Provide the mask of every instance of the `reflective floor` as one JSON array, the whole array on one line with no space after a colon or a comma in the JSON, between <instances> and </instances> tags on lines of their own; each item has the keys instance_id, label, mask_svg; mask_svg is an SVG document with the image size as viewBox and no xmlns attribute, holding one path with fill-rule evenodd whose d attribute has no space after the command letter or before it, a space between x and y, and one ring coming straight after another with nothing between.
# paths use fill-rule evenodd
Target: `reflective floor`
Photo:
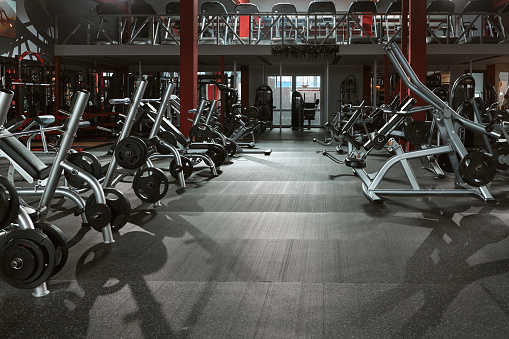
<instances>
[{"instance_id":1,"label":"reflective floor","mask_svg":"<svg viewBox=\"0 0 509 339\"><path fill-rule=\"evenodd\" d=\"M0 336L7 338L188 338L491 338L509 338L509 199L507 175L499 174L490 185L491 192L498 201L498 205L485 205L480 198L465 196L452 197L386 196L384 205L373 205L363 195L360 182L346 166L336 164L321 155L324 148L334 151L334 146L324 147L312 142L313 137L324 138L324 131L317 129L301 132L269 130L260 137L259 148L273 148L272 156L246 154L235 157L230 165L222 165L220 177L212 178L209 169L202 166L188 179L186 190L178 189L174 182L159 208L140 201L133 192L130 181L117 185L131 200L132 213L128 224L116 234L114 244L104 245L100 233L81 226L81 219L73 215L76 209L70 201L56 198L48 219L64 231L71 245L69 263L47 283L51 293L45 298L33 298L30 290L17 290L0 281ZM431 187L453 183L453 178L436 179L428 172L414 165L416 176ZM381 151L368 156L368 172L376 170L389 155ZM398 166L388 178L388 184L403 185L402 171ZM92 149L105 163L109 158L104 147ZM0 159L0 174L6 175L6 163ZM158 166L167 169L168 162L159 162Z\"/></svg>"}]
</instances>

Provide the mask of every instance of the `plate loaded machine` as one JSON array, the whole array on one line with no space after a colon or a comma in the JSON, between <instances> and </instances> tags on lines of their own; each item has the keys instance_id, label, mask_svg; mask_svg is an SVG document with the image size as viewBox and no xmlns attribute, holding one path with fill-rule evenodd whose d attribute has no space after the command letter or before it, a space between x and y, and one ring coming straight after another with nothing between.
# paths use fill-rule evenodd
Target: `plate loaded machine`
<instances>
[{"instance_id":1,"label":"plate loaded machine","mask_svg":"<svg viewBox=\"0 0 509 339\"><path fill-rule=\"evenodd\" d=\"M26 180L30 183L37 181L37 185L33 188L28 189L24 188L17 189L17 193L21 196L40 196L40 201L38 207L30 213L33 220L38 223L44 223L47 216L50 203L54 196L62 196L68 198L78 206L84 225L90 225L95 229L102 232L104 243L114 242L110 225L111 215L111 210L106 204L104 193L97 179L87 172L67 160L76 132L80 126L88 126L89 122L79 122L87 104L89 95L88 91L77 91L75 102L64 125L60 128L63 133L58 151L52 165L48 166L44 163L8 131L0 127L0 154L9 160L11 166L9 170L10 181L13 182L14 168ZM77 177L87 183L95 195L96 207L91 209L85 208L85 202L79 194L67 187L57 187L63 171L69 172L72 176ZM12 91L1 90L0 95L0 110L10 103L13 95ZM1 110L0 115L0 121L4 121L7 110Z\"/></svg>"},{"instance_id":2,"label":"plate loaded machine","mask_svg":"<svg viewBox=\"0 0 509 339\"><path fill-rule=\"evenodd\" d=\"M0 176L0 276L11 286L23 289L33 289L32 295L36 297L42 297L49 294L46 282L49 277L56 273L57 255L56 248L50 236L43 232L36 230L38 224L34 224L27 212L20 204L19 197L14 186L4 177ZM51 225L52 228L57 229L55 226Z\"/></svg>"},{"instance_id":3,"label":"plate loaded machine","mask_svg":"<svg viewBox=\"0 0 509 339\"><path fill-rule=\"evenodd\" d=\"M186 178L192 173L193 165L202 161L209 166L213 177L219 176L217 170L223 163L227 155L226 149L221 145L213 143L197 141L206 139L205 133L211 129L195 127L193 132L196 137L192 139L192 134L190 129L190 139L186 138L183 133L161 114L157 114L152 111L146 111L148 118L154 121L154 130L157 126L158 132L162 139L166 140L172 145L181 147L183 162L183 170ZM205 107L206 102L202 101L196 111L195 117L193 121L193 127L197 124ZM152 154L150 157L151 160L164 160L173 158L173 154Z\"/></svg>"},{"instance_id":4,"label":"plate loaded machine","mask_svg":"<svg viewBox=\"0 0 509 339\"><path fill-rule=\"evenodd\" d=\"M72 162L90 173L102 183L108 205L113 211L112 230L117 231L127 223L130 213L131 206L129 201L123 193L113 188L119 182L127 176L134 175L133 188L135 193L142 201L152 203L157 207L159 201L166 194L169 184L167 177L161 170L152 166L152 162L148 159L149 149L153 146L161 146L174 153L178 163L179 157L178 150L157 137L146 140L133 136L129 136L133 127L136 123L138 110L142 102L157 101L161 99L142 99L148 82L144 80L138 83L132 98L116 99L109 100L111 104L130 104L127 114L118 138L114 153L110 162L102 166L97 157L87 152L79 152L72 155ZM69 176L65 176L69 184L82 192L88 190L86 184L79 180L74 180ZM87 207L95 204L92 194L87 201ZM180 175L179 186L185 187L184 177ZM119 166L128 171L118 172ZM108 128L98 127L104 130L114 132ZM162 100L168 100L167 96Z\"/></svg>"},{"instance_id":5,"label":"plate loaded machine","mask_svg":"<svg viewBox=\"0 0 509 339\"><path fill-rule=\"evenodd\" d=\"M454 122L460 123L466 128L497 138L501 135L492 131L492 126L482 126L460 116L450 107L423 85L416 76L408 62L395 43L390 43L385 49L390 61L409 89L420 96L433 107L433 118L443 145L423 149L405 153L397 141L392 137L385 141L385 147L396 154L386 161L379 171L369 175L364 169L366 166L365 159L368 153L363 146L353 142L346 131L344 135L354 147L345 161L346 165L352 168L362 181L363 192L368 199L374 203L383 203L382 199L377 194L400 195L473 195L481 197L486 203L496 203L486 185L492 181L496 173L495 165L491 157L479 152L468 152L455 132ZM408 160L441 155L446 153L452 165L456 181L454 189L443 189L421 188ZM411 187L407 189L395 188L380 188L384 178L391 167L400 163Z\"/></svg>"}]
</instances>

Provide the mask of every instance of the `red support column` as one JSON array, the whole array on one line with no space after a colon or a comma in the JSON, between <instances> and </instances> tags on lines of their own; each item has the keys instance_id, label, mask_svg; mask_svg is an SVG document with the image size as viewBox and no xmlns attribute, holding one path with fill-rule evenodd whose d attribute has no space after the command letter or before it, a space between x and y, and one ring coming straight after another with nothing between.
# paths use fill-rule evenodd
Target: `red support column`
<instances>
[{"instance_id":1,"label":"red support column","mask_svg":"<svg viewBox=\"0 0 509 339\"><path fill-rule=\"evenodd\" d=\"M181 25L180 56L180 97L181 101L180 122L180 129L183 134L187 136L192 124L188 119L188 110L197 108L197 85L198 81L197 77L198 67L198 0L187 0L181 2Z\"/></svg>"},{"instance_id":2,"label":"red support column","mask_svg":"<svg viewBox=\"0 0 509 339\"><path fill-rule=\"evenodd\" d=\"M247 65L242 65L241 68L241 107L248 107L250 106L249 99L249 66Z\"/></svg>"},{"instance_id":3,"label":"red support column","mask_svg":"<svg viewBox=\"0 0 509 339\"><path fill-rule=\"evenodd\" d=\"M225 118L226 98L226 93L223 91L221 94L221 113L220 122L223 126L224 124ZM220 76L221 78L220 83L225 83L225 72L224 55L220 55Z\"/></svg>"},{"instance_id":4,"label":"red support column","mask_svg":"<svg viewBox=\"0 0 509 339\"><path fill-rule=\"evenodd\" d=\"M496 78L496 65L492 64L493 65L487 65L486 79L486 83L495 86L497 89L498 85L498 82Z\"/></svg>"},{"instance_id":5,"label":"red support column","mask_svg":"<svg viewBox=\"0 0 509 339\"><path fill-rule=\"evenodd\" d=\"M415 73L421 82L426 83L426 64L427 66L426 57L426 14L427 6L426 1L418 0L410 0L409 13L409 62ZM425 121L425 112L420 112L413 115L414 120ZM418 99L417 105L424 105L425 103L416 93L412 93L413 96Z\"/></svg>"},{"instance_id":6,"label":"red support column","mask_svg":"<svg viewBox=\"0 0 509 339\"><path fill-rule=\"evenodd\" d=\"M402 21L401 38L402 36L401 43L401 50L405 57L409 56L408 55L408 34L409 36L408 27L409 4L409 0L402 0ZM403 100L407 96L408 90L406 86L402 80L400 80L400 100Z\"/></svg>"},{"instance_id":7,"label":"red support column","mask_svg":"<svg viewBox=\"0 0 509 339\"><path fill-rule=\"evenodd\" d=\"M364 66L363 67L363 82L362 89L363 87L362 96L363 100L366 102L366 106L370 106L371 104L371 66L367 65L366 65Z\"/></svg>"}]
</instances>

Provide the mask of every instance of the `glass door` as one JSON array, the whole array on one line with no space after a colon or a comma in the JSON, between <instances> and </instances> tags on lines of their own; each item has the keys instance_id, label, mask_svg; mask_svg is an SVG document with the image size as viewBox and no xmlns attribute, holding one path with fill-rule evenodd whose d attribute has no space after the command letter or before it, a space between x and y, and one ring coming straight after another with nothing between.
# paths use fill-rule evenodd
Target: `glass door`
<instances>
[{"instance_id":1,"label":"glass door","mask_svg":"<svg viewBox=\"0 0 509 339\"><path fill-rule=\"evenodd\" d=\"M285 127L291 126L291 102L293 86L293 76L283 76L281 81L281 76L268 76L268 84L273 90L273 103L275 107L273 111L273 124L275 128L280 126Z\"/></svg>"},{"instance_id":2,"label":"glass door","mask_svg":"<svg viewBox=\"0 0 509 339\"><path fill-rule=\"evenodd\" d=\"M290 127L292 124L291 118L292 94L295 90L301 93L306 103L313 103L321 99L321 91L320 87L321 83L321 75L290 75L282 76L282 81L280 75L269 75L267 78L267 83L273 90L273 96L275 108L273 112L273 123L274 127ZM318 104L315 115L315 119L310 121L312 126L321 126L321 119L320 104ZM305 121L303 125L307 126L309 122Z\"/></svg>"},{"instance_id":3,"label":"glass door","mask_svg":"<svg viewBox=\"0 0 509 339\"><path fill-rule=\"evenodd\" d=\"M305 103L315 103L318 99L320 102L321 94L320 88L321 80L321 76L312 75L300 76L296 75L295 78L295 83L296 85L295 90L301 93ZM314 120L311 120L311 126L321 125L320 103L316 108ZM308 122L304 121L305 128L308 124Z\"/></svg>"}]
</instances>

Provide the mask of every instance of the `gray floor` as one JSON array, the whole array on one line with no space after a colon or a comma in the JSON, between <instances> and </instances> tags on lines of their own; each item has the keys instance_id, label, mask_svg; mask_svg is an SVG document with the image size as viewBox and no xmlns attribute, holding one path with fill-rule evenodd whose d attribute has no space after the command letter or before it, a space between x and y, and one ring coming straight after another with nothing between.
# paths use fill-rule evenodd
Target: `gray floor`
<instances>
[{"instance_id":1,"label":"gray floor","mask_svg":"<svg viewBox=\"0 0 509 339\"><path fill-rule=\"evenodd\" d=\"M52 293L44 298L32 298L29 290L17 290L0 281L0 337L7 338L173 338L301 338L509 338L509 198L506 175L499 174L490 187L499 204L491 206L474 197L387 197L384 205L371 205L362 194L360 182L346 166L336 164L321 155L322 147L312 142L313 137L323 137L321 130L298 132L273 130L262 135L259 147L274 149L271 156L245 155L222 167L220 177L211 179L209 171L203 168L188 179L188 187L184 192L173 186L158 208L139 202L127 182L117 186L129 195L133 209L129 224L117 234L113 245L102 245L100 233L80 227L80 219L72 215L74 208L70 202L56 200L49 220L64 231L72 244L70 260L65 268L47 283ZM381 151L368 158L368 169L376 169L387 156ZM415 167L416 174L432 186L438 182L428 172ZM400 172L396 171L389 183L398 184ZM440 182L452 183L452 177Z\"/></svg>"}]
</instances>

